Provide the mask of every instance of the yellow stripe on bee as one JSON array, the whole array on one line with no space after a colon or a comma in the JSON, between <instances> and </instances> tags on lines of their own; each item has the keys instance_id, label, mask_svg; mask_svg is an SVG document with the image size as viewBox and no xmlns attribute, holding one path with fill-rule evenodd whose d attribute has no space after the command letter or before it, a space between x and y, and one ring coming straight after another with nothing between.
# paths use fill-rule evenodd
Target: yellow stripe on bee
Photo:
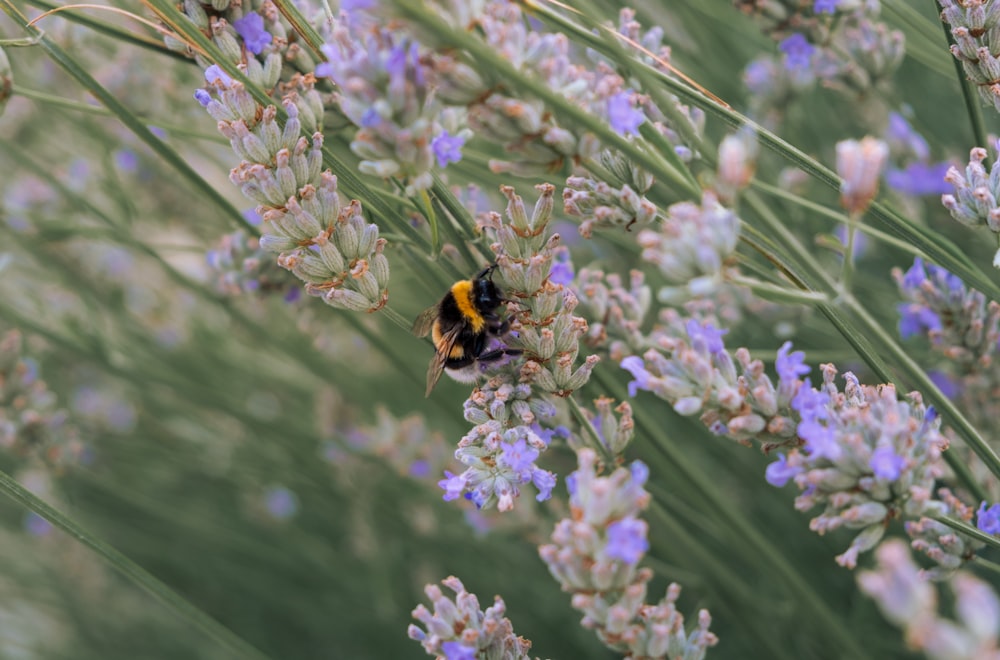
<instances>
[{"instance_id":1,"label":"yellow stripe on bee","mask_svg":"<svg viewBox=\"0 0 1000 660\"><path fill-rule=\"evenodd\" d=\"M471 280L464 280L454 284L451 288L451 292L462 315L476 333L482 332L486 324L485 320L476 308L473 301L473 284Z\"/></svg>"}]
</instances>

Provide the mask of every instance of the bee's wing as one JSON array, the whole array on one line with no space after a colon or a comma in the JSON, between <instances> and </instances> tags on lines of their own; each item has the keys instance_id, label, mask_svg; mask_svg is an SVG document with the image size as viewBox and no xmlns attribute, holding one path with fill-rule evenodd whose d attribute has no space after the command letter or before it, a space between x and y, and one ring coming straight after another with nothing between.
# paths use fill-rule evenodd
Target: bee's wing
<instances>
[{"instance_id":1,"label":"bee's wing","mask_svg":"<svg viewBox=\"0 0 1000 660\"><path fill-rule=\"evenodd\" d=\"M411 328L411 332L418 337L426 336L430 331L437 316L438 312L438 305L434 305L426 309L415 319Z\"/></svg>"},{"instance_id":2,"label":"bee's wing","mask_svg":"<svg viewBox=\"0 0 1000 660\"><path fill-rule=\"evenodd\" d=\"M425 393L425 397L428 397L442 375L446 362L452 351L462 330L462 324L457 324L441 335L441 339L436 347L435 353L430 362L427 374L427 384Z\"/></svg>"}]
</instances>

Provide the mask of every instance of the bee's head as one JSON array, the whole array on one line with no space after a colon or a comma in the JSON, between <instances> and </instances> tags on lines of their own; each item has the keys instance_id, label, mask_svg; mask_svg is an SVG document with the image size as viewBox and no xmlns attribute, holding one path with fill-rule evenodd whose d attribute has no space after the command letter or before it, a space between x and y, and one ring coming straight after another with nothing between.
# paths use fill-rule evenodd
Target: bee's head
<instances>
[{"instance_id":1,"label":"bee's head","mask_svg":"<svg viewBox=\"0 0 1000 660\"><path fill-rule=\"evenodd\" d=\"M495 264L480 272L473 280L473 291L472 293L475 306L481 311L488 312L492 312L504 302L504 298L499 288L491 279L492 273L496 267Z\"/></svg>"}]
</instances>

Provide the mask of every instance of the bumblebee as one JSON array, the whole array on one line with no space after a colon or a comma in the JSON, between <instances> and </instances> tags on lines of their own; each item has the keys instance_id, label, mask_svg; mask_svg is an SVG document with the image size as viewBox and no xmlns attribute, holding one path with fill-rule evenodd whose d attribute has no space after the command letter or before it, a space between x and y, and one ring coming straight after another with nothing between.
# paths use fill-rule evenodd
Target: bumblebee
<instances>
[{"instance_id":1,"label":"bumblebee","mask_svg":"<svg viewBox=\"0 0 1000 660\"><path fill-rule=\"evenodd\" d=\"M422 337L430 333L435 347L435 354L428 366L426 396L428 396L440 378L443 371L447 370L450 376L461 382L475 382L481 374L480 364L498 362L506 356L515 356L521 354L520 350L506 347L500 339L508 332L509 324L496 313L505 299L501 290L490 278L496 267L494 263L470 279L454 283L438 304L429 308L419 315L413 324L412 331L416 336Z\"/></svg>"}]
</instances>

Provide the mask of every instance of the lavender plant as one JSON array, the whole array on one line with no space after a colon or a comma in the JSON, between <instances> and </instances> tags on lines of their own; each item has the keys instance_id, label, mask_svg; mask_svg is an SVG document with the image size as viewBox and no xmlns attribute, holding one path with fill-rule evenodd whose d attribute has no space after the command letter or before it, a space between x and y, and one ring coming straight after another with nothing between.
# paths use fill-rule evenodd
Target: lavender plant
<instances>
[{"instance_id":1,"label":"lavender plant","mask_svg":"<svg viewBox=\"0 0 1000 660\"><path fill-rule=\"evenodd\" d=\"M850 0L639 3L406 0L323 3L277 0L147 2L145 17L68 6L46 16L47 0L3 1L0 114L0 325L17 329L0 344L0 487L4 542L3 645L36 657L403 657L419 651L445 658L605 657L662 658L992 657L996 652L994 550L1000 546L1000 462L995 437L996 249L976 233L995 224L988 132L979 104L997 105L992 45L997 3L966 0L921 4ZM488 267L504 299L487 331L465 383L444 382L423 400L424 370L436 347L410 336L410 320L459 282ZM500 595L484 611L473 593ZM942 599L931 580L952 585Z\"/></svg>"}]
</instances>

